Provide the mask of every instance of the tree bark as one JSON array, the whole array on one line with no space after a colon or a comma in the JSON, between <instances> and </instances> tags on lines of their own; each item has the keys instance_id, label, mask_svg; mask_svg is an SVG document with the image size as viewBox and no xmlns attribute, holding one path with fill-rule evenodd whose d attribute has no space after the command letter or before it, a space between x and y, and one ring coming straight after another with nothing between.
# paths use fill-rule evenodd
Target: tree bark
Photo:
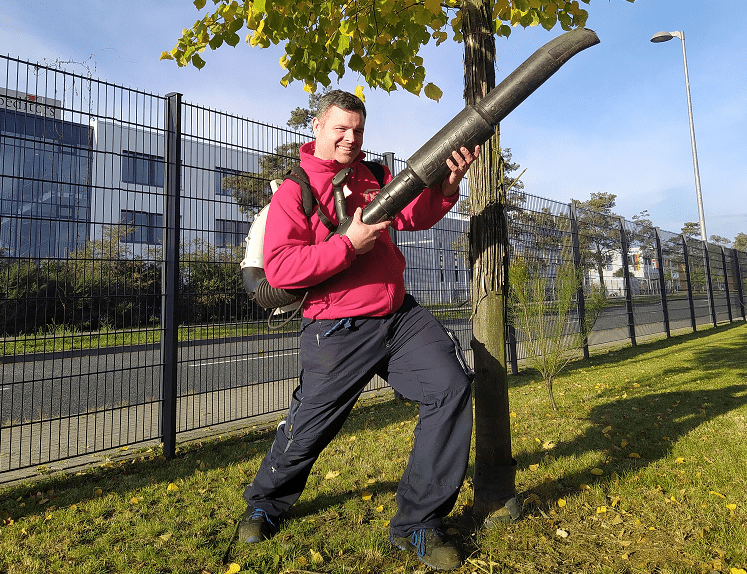
<instances>
[{"instance_id":1,"label":"tree bark","mask_svg":"<svg viewBox=\"0 0 747 574\"><path fill-rule=\"evenodd\" d=\"M496 127L496 135L483 145L480 157L470 171L470 254L472 273L472 310L473 330L472 347L475 365L475 430L474 513L481 521L504 508L504 503L515 496L515 464L511 452L505 335L508 239L505 218L505 195L502 184L499 131ZM485 96L495 85L495 42L492 24L492 2L487 0L464 0L462 29L465 46L465 104L473 105Z\"/></svg>"}]
</instances>

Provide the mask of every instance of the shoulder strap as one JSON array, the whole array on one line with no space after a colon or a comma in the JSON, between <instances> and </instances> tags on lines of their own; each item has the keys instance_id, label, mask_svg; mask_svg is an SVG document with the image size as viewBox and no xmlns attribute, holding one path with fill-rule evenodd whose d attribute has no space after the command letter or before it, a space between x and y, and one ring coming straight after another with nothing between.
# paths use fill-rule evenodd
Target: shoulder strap
<instances>
[{"instance_id":1,"label":"shoulder strap","mask_svg":"<svg viewBox=\"0 0 747 574\"><path fill-rule=\"evenodd\" d=\"M313 212L314 205L316 201L311 190L310 182L308 177L304 170L298 165L294 165L284 177L284 179L290 179L298 184L302 193L302 204L305 215L309 217Z\"/></svg>"},{"instance_id":2,"label":"shoulder strap","mask_svg":"<svg viewBox=\"0 0 747 574\"><path fill-rule=\"evenodd\" d=\"M362 163L369 169L376 179L382 189L384 186L385 171L383 166L379 162L363 160Z\"/></svg>"},{"instance_id":3,"label":"shoulder strap","mask_svg":"<svg viewBox=\"0 0 747 574\"><path fill-rule=\"evenodd\" d=\"M299 185L302 195L302 204L305 216L310 217L314 210L314 206L318 203L313 194L308 176L300 165L296 165L285 175L284 179L291 179ZM334 232L336 228L325 214L317 206L317 214L320 220L330 232Z\"/></svg>"}]
</instances>

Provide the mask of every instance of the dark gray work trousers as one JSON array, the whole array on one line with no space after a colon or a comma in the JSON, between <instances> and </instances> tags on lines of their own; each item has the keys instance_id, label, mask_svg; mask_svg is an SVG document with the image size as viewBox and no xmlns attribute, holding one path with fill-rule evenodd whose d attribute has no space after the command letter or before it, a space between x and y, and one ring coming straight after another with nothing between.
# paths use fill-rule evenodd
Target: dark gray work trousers
<instances>
[{"instance_id":1,"label":"dark gray work trousers","mask_svg":"<svg viewBox=\"0 0 747 574\"><path fill-rule=\"evenodd\" d=\"M379 318L355 318L346 323L335 320L303 321L301 339L301 367L300 384L295 390L286 420L278 426L276 437L253 482L245 491L244 496L249 505L263 510L272 517L282 516L300 497L314 463L321 452L338 433L362 391L374 374L378 374L402 395L419 403L419 419L414 431L415 439L407 467L400 481L396 496L398 511L390 523L390 532L396 536L406 536L418 529L437 527L454 506L465 475L469 455L472 425L471 382L456 356L454 344L441 324L408 294L401 308L392 315Z\"/></svg>"}]
</instances>

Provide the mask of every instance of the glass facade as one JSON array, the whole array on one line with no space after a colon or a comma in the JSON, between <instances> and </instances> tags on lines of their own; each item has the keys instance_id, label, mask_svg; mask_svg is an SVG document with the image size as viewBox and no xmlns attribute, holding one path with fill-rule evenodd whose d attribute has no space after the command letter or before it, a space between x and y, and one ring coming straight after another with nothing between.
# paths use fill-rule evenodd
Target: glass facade
<instances>
[{"instance_id":1,"label":"glass facade","mask_svg":"<svg viewBox=\"0 0 747 574\"><path fill-rule=\"evenodd\" d=\"M83 247L88 236L91 198L90 178L91 170L91 130L89 126L48 117L0 108L0 252L5 256L39 258L64 258L72 251Z\"/></svg>"}]
</instances>

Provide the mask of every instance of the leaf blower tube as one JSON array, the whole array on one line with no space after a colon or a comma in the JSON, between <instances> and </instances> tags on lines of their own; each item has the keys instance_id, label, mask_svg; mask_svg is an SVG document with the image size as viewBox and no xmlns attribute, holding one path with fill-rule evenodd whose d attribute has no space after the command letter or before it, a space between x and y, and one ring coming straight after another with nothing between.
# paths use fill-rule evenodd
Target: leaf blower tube
<instances>
[{"instance_id":1,"label":"leaf blower tube","mask_svg":"<svg viewBox=\"0 0 747 574\"><path fill-rule=\"evenodd\" d=\"M540 48L478 103L464 109L407 160L407 167L382 188L373 200L362 210L362 221L369 225L393 219L426 188L436 186L448 175L449 169L446 163L453 151L465 146L468 150L482 144L493 136L496 127L501 121L573 56L585 49L599 43L596 33L587 29L577 29L562 34ZM265 308L272 308L298 299L298 292L276 290L265 284L262 295L256 290L253 294L256 301ZM335 203L339 224L335 232L343 236L353 220L344 211L344 199L336 196ZM348 177L340 172L335 179ZM342 187L342 182L335 181L336 186ZM271 296L276 291L281 292Z\"/></svg>"},{"instance_id":2,"label":"leaf blower tube","mask_svg":"<svg viewBox=\"0 0 747 574\"><path fill-rule=\"evenodd\" d=\"M600 42L596 33L587 29L577 29L561 35L540 48L478 103L464 109L407 160L407 167L380 191L370 204L363 209L362 221L369 225L392 219L420 194L423 189L438 185L450 172L445 160L451 158L452 151L465 147L470 150L486 141L494 135L496 126L512 111L574 55ZM337 234L343 234L347 228L340 225Z\"/></svg>"}]
</instances>

